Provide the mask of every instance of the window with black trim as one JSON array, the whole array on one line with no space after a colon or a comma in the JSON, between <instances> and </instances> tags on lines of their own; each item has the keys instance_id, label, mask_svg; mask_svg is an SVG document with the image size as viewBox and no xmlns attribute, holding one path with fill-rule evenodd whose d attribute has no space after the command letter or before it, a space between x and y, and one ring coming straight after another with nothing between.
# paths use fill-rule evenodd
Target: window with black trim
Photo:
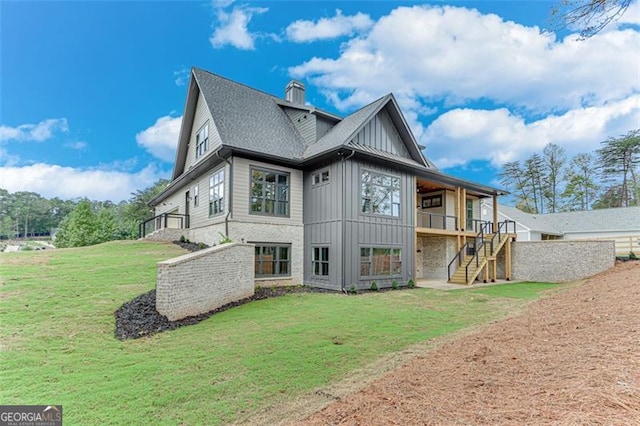
<instances>
[{"instance_id":1,"label":"window with black trim","mask_svg":"<svg viewBox=\"0 0 640 426\"><path fill-rule=\"evenodd\" d=\"M313 247L312 256L312 275L317 276L329 276L329 247Z\"/></svg>"},{"instance_id":2,"label":"window with black trim","mask_svg":"<svg viewBox=\"0 0 640 426\"><path fill-rule=\"evenodd\" d=\"M291 259L291 244L267 244L255 243L255 277L287 276L291 275L290 263Z\"/></svg>"},{"instance_id":3,"label":"window with black trim","mask_svg":"<svg viewBox=\"0 0 640 426\"><path fill-rule=\"evenodd\" d=\"M438 195L427 196L422 198L422 208L428 208L441 207L442 205L442 194L438 194Z\"/></svg>"},{"instance_id":4,"label":"window with black trim","mask_svg":"<svg viewBox=\"0 0 640 426\"><path fill-rule=\"evenodd\" d=\"M254 214L260 214L278 216L289 216L290 181L290 177L289 173L251 167L251 189L250 212Z\"/></svg>"},{"instance_id":5,"label":"window with black trim","mask_svg":"<svg viewBox=\"0 0 640 426\"><path fill-rule=\"evenodd\" d=\"M199 185L195 185L193 189L193 201L194 207L197 207L199 204Z\"/></svg>"},{"instance_id":6,"label":"window with black trim","mask_svg":"<svg viewBox=\"0 0 640 426\"><path fill-rule=\"evenodd\" d=\"M312 174L312 185L319 185L324 183L328 183L330 179L330 175L329 170L325 170L320 172Z\"/></svg>"},{"instance_id":7,"label":"window with black trim","mask_svg":"<svg viewBox=\"0 0 640 426\"><path fill-rule=\"evenodd\" d=\"M209 143L208 145L209 139L209 128L208 123L205 123L198 131L196 135L196 153L195 155L197 159L204 154L208 149Z\"/></svg>"},{"instance_id":8,"label":"window with black trim","mask_svg":"<svg viewBox=\"0 0 640 426\"><path fill-rule=\"evenodd\" d=\"M361 247L360 276L365 277L388 276L396 276L401 274L401 248Z\"/></svg>"},{"instance_id":9,"label":"window with black trim","mask_svg":"<svg viewBox=\"0 0 640 426\"><path fill-rule=\"evenodd\" d=\"M209 181L209 216L213 216L222 213L224 210L224 169L222 169L210 176Z\"/></svg>"},{"instance_id":10,"label":"window with black trim","mask_svg":"<svg viewBox=\"0 0 640 426\"><path fill-rule=\"evenodd\" d=\"M362 173L361 196L361 212L365 213L395 217L399 217L400 213L400 179L401 178L363 169Z\"/></svg>"}]
</instances>

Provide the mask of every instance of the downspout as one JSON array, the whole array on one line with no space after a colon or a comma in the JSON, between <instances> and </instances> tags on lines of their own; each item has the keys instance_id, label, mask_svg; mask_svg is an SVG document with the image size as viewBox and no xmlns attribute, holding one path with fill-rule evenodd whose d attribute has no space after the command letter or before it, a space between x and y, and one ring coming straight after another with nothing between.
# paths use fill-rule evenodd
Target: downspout
<instances>
[{"instance_id":1,"label":"downspout","mask_svg":"<svg viewBox=\"0 0 640 426\"><path fill-rule=\"evenodd\" d=\"M346 246L345 231L346 209L346 191L347 187L346 180L346 161L355 155L355 150L351 150L351 154L350 154L345 158L343 153L340 153L342 166L342 232L342 248L341 253L342 257L341 268L341 289L343 293L347 293L346 289L345 278L345 256Z\"/></svg>"},{"instance_id":2,"label":"downspout","mask_svg":"<svg viewBox=\"0 0 640 426\"><path fill-rule=\"evenodd\" d=\"M228 194L229 206L228 211L225 217L225 236L229 239L229 219L232 215L233 185L233 162L220 156L219 151L216 151L215 155L221 160L225 162L229 165L229 196Z\"/></svg>"}]
</instances>

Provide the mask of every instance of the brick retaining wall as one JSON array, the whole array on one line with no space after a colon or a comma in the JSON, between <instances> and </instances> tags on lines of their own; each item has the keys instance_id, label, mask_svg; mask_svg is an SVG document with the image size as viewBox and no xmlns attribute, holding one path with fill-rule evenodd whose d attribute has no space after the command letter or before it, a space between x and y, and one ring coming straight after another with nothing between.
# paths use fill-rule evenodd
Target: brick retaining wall
<instances>
[{"instance_id":1,"label":"brick retaining wall","mask_svg":"<svg viewBox=\"0 0 640 426\"><path fill-rule=\"evenodd\" d=\"M552 241L536 241L514 242L512 248L512 279L517 280L553 282L561 282L579 280L596 274L614 266L615 260L615 241L598 241L592 240L588 241L554 240Z\"/></svg>"},{"instance_id":2,"label":"brick retaining wall","mask_svg":"<svg viewBox=\"0 0 640 426\"><path fill-rule=\"evenodd\" d=\"M167 316L169 320L175 320L207 312L234 301L248 297L254 294L254 248L253 244L229 243L202 250L158 263L156 294L156 308L160 314Z\"/></svg>"}]
</instances>

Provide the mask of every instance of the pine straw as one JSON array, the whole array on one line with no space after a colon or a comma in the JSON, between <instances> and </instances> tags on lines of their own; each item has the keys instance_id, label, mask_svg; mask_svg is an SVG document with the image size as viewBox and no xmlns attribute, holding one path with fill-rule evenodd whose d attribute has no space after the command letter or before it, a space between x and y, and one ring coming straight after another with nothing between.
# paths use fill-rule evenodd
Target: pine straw
<instances>
[{"instance_id":1,"label":"pine straw","mask_svg":"<svg viewBox=\"0 0 640 426\"><path fill-rule=\"evenodd\" d=\"M303 422L312 425L329 424L362 425L380 424L399 425L415 424L438 425L444 424L505 425L540 424L582 425L589 424L640 424L640 262L628 262L594 277L584 283L534 303L523 315L495 322L478 333L449 342L408 362L401 368L374 382L368 387L333 403Z\"/></svg>"}]
</instances>

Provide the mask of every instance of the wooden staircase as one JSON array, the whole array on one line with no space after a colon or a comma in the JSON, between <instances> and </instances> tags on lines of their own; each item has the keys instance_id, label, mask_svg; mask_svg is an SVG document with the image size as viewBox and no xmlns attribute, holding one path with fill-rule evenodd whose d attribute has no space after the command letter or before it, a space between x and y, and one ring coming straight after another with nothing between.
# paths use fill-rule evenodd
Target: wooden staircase
<instances>
[{"instance_id":1,"label":"wooden staircase","mask_svg":"<svg viewBox=\"0 0 640 426\"><path fill-rule=\"evenodd\" d=\"M450 277L449 282L452 283L469 285L473 283L484 268L487 267L487 263L491 260L495 261L496 257L505 244L511 237L509 234L503 233L497 234L479 234L475 241L480 241L476 248L474 254L467 254L463 257L454 273Z\"/></svg>"}]
</instances>

